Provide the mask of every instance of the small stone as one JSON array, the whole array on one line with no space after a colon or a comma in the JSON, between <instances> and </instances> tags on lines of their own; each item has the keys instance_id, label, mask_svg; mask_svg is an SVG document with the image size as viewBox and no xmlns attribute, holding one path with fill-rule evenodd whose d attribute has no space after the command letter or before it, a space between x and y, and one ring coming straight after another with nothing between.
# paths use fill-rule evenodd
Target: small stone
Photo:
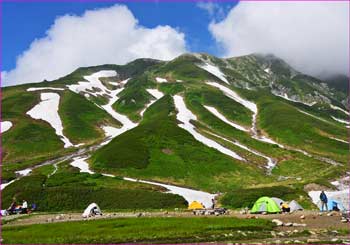
<instances>
[{"instance_id":1,"label":"small stone","mask_svg":"<svg viewBox=\"0 0 350 245\"><path fill-rule=\"evenodd\" d=\"M309 233L312 235L316 235L316 232L315 232L311 230L309 230Z\"/></svg>"},{"instance_id":2,"label":"small stone","mask_svg":"<svg viewBox=\"0 0 350 245\"><path fill-rule=\"evenodd\" d=\"M319 239L311 238L309 239L307 239L307 243L313 243L320 242L320 240Z\"/></svg>"},{"instance_id":3,"label":"small stone","mask_svg":"<svg viewBox=\"0 0 350 245\"><path fill-rule=\"evenodd\" d=\"M274 237L276 237L277 236L275 231L271 231L271 235Z\"/></svg>"},{"instance_id":4,"label":"small stone","mask_svg":"<svg viewBox=\"0 0 350 245\"><path fill-rule=\"evenodd\" d=\"M281 244L281 240L275 240L274 243L279 244Z\"/></svg>"},{"instance_id":5,"label":"small stone","mask_svg":"<svg viewBox=\"0 0 350 245\"><path fill-rule=\"evenodd\" d=\"M285 233L284 232L280 232L276 234L279 236L284 237L285 235Z\"/></svg>"},{"instance_id":6,"label":"small stone","mask_svg":"<svg viewBox=\"0 0 350 245\"><path fill-rule=\"evenodd\" d=\"M339 241L338 238L334 238L330 240L333 242L335 242Z\"/></svg>"},{"instance_id":7,"label":"small stone","mask_svg":"<svg viewBox=\"0 0 350 245\"><path fill-rule=\"evenodd\" d=\"M289 223L284 223L284 226L290 227L288 226L293 226L293 223L287 222Z\"/></svg>"},{"instance_id":8,"label":"small stone","mask_svg":"<svg viewBox=\"0 0 350 245\"><path fill-rule=\"evenodd\" d=\"M299 240L294 240L294 243L303 243Z\"/></svg>"},{"instance_id":9,"label":"small stone","mask_svg":"<svg viewBox=\"0 0 350 245\"><path fill-rule=\"evenodd\" d=\"M342 224L343 223L347 223L349 221L346 219L341 219Z\"/></svg>"},{"instance_id":10,"label":"small stone","mask_svg":"<svg viewBox=\"0 0 350 245\"><path fill-rule=\"evenodd\" d=\"M301 219L305 219L305 215L301 215L300 218Z\"/></svg>"},{"instance_id":11,"label":"small stone","mask_svg":"<svg viewBox=\"0 0 350 245\"><path fill-rule=\"evenodd\" d=\"M282 221L277 219L273 219L272 222L276 224L276 226L282 226L283 224L283 222Z\"/></svg>"}]
</instances>

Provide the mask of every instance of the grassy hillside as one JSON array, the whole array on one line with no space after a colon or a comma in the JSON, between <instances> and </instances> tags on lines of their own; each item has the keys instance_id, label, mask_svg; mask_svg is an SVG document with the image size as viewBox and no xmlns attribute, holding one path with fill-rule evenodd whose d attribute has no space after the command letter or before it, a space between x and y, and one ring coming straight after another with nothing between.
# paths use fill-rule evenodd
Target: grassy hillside
<instances>
[{"instance_id":1,"label":"grassy hillside","mask_svg":"<svg viewBox=\"0 0 350 245\"><path fill-rule=\"evenodd\" d=\"M99 174L92 175L85 173L81 173L75 168L67 164L60 164L59 169L56 173L49 177L48 176L53 170L53 166L47 166L37 169L29 176L24 177L10 185L2 191L2 207L8 207L14 196L20 202L24 199L31 203L36 203L39 211L76 211L81 212L91 203L96 201L103 211L110 210L126 209L130 210L137 209L184 208L188 205L182 197L171 194L163 193L161 188L156 187L145 184L130 182L117 178L106 177Z\"/></svg>"},{"instance_id":2,"label":"grassy hillside","mask_svg":"<svg viewBox=\"0 0 350 245\"><path fill-rule=\"evenodd\" d=\"M89 101L81 95L76 94L68 90L66 90L62 95L60 103L59 113L64 127L64 133L74 144L83 143L92 143L100 140L104 138L104 133L100 126L105 125L120 127L121 125L118 121L113 118L106 112Z\"/></svg>"},{"instance_id":3,"label":"grassy hillside","mask_svg":"<svg viewBox=\"0 0 350 245\"><path fill-rule=\"evenodd\" d=\"M250 239L254 239L270 237L270 232L273 228L273 224L271 221L262 219L239 219L230 217L216 218L201 217L195 218L179 218L174 217L170 218L137 218L98 220L91 222L79 221L81 222L63 222L51 224L43 224L27 226L4 227L2 231L4 243L87 243L168 243L221 241L234 240L242 240L246 239L246 234L243 235L237 231L249 232ZM228 237L222 234L232 234Z\"/></svg>"},{"instance_id":4,"label":"grassy hillside","mask_svg":"<svg viewBox=\"0 0 350 245\"><path fill-rule=\"evenodd\" d=\"M234 187L256 183L263 183L269 180L262 171L243 163L238 162L231 158L220 153L216 150L208 147L198 142L188 133L177 126L172 98L169 96L165 96L157 102L153 104L145 114L145 117L139 126L125 133L114 139L107 145L101 148L94 153L91 159L92 166L97 171L101 171L113 173L123 176L129 176L152 179L167 182L175 183L213 191L224 190ZM118 148L118 154L115 153ZM245 175L244 179L240 178Z\"/></svg>"},{"instance_id":5,"label":"grassy hillside","mask_svg":"<svg viewBox=\"0 0 350 245\"><path fill-rule=\"evenodd\" d=\"M63 153L63 143L55 133L55 131L47 122L32 119L26 112L28 111L40 101L40 95L35 93L26 92L21 88L11 87L3 90L2 95L2 120L6 121L7 120L13 122L13 127L2 135L2 149L3 151L2 158L3 163L24 163L27 161L35 161L35 159L41 159L44 157L48 157ZM4 167L4 171L6 172L6 167Z\"/></svg>"}]
</instances>

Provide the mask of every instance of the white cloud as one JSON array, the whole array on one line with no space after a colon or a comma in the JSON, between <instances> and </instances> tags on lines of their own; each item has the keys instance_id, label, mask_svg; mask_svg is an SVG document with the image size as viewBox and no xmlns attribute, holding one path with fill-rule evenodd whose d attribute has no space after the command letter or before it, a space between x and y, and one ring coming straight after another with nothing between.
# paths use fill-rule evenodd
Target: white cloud
<instances>
[{"instance_id":1,"label":"white cloud","mask_svg":"<svg viewBox=\"0 0 350 245\"><path fill-rule=\"evenodd\" d=\"M298 70L313 75L322 75L334 73L341 73L348 74L349 64L349 3L345 2L333 2L240 2L236 7L232 8L226 18L220 22L213 22L209 25L209 29L216 40L224 50L224 56L237 56L255 52L262 53L272 53L279 57L284 59Z\"/></svg>"},{"instance_id":2,"label":"white cloud","mask_svg":"<svg viewBox=\"0 0 350 245\"><path fill-rule=\"evenodd\" d=\"M197 7L201 9L206 11L211 18L218 20L218 19L222 19L224 16L224 10L222 6L220 4L209 1L207 2L199 2L197 3Z\"/></svg>"},{"instance_id":3,"label":"white cloud","mask_svg":"<svg viewBox=\"0 0 350 245\"><path fill-rule=\"evenodd\" d=\"M184 34L169 26L160 26L150 29L138 25L138 21L127 7L122 5L114 5L113 7L87 11L81 16L65 15L56 19L55 22L46 33L44 38L34 40L31 44L29 49L22 53L17 59L16 64L16 68L2 74L5 87L6 86L23 83L35 82L39 82L45 79L50 80L56 79L69 73L78 67L105 64L122 64L141 57L153 58L165 60L171 59L186 51L185 39Z\"/></svg>"}]
</instances>

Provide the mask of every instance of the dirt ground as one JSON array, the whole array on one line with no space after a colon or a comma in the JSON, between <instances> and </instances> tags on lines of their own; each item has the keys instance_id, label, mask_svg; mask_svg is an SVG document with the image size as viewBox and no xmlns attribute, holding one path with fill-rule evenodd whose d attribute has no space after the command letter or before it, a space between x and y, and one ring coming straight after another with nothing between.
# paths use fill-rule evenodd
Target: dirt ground
<instances>
[{"instance_id":1,"label":"dirt ground","mask_svg":"<svg viewBox=\"0 0 350 245\"><path fill-rule=\"evenodd\" d=\"M266 215L258 214L240 214L232 210L226 217L229 216L241 218L260 218L274 220L272 219L277 219L285 223L291 223L306 224L306 226L292 227L282 226L277 228L281 230L298 229L305 229L305 227L309 229L349 229L350 232L350 224L340 222L341 218L341 213L334 212L333 216L328 216L329 213L324 213L320 215L321 213L314 211L300 211L287 214L270 214ZM80 213L66 213L46 214L34 213L29 215L14 215L2 217L5 222L4 226L23 225L27 225L43 223L62 222L84 220ZM176 211L172 212L167 211L165 212L131 212L105 213L101 216L90 217L89 219L123 218L143 216L146 217L187 217L191 216L196 217L190 212L184 212Z\"/></svg>"},{"instance_id":2,"label":"dirt ground","mask_svg":"<svg viewBox=\"0 0 350 245\"><path fill-rule=\"evenodd\" d=\"M275 231L271 232L274 237L261 241L247 240L246 243L300 243L305 242L309 243L327 241L337 243L350 244L350 223L341 223L341 213L334 212L331 216L326 215L330 213L320 213L316 211L300 211L287 214L270 214L266 215L244 214L240 214L239 212L231 211L227 216L242 218L253 219L259 218L272 220L277 219L284 223L284 225L276 227ZM27 225L43 223L66 222L84 220L81 216L81 213L44 214L36 213L37 214L23 215L14 215L1 218L4 222L3 226L10 226ZM90 217L89 220L96 219L109 219L135 217L191 217L191 216L195 217L192 212L182 211L167 211L163 212L134 212L112 213L105 213L101 216ZM284 226L289 223L297 225ZM211 216L214 218L221 218L219 217Z\"/></svg>"}]
</instances>

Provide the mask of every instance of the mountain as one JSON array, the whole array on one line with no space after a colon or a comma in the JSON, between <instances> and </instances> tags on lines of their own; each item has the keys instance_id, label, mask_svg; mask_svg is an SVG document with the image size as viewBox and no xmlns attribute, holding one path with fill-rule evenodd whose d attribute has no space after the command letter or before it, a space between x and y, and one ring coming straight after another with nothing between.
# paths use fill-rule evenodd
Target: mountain
<instances>
[{"instance_id":1,"label":"mountain","mask_svg":"<svg viewBox=\"0 0 350 245\"><path fill-rule=\"evenodd\" d=\"M223 59L205 54L184 54L170 61L139 59L124 65L108 65L80 68L68 75L54 81L19 85L2 89L2 128L8 129L2 135L2 183L12 182L3 191L3 205L8 205L12 197L32 199L40 204L42 210L81 209L88 202L105 197L103 202L106 208L161 208L184 207L186 197L164 193L164 187L155 187L154 183L164 183L192 188L212 193L222 193L220 201L223 205L237 207L248 205L259 195L277 194L282 198L295 198L306 207L311 207L312 203L306 192L306 187L315 184L330 188L335 188L330 182L346 174L349 169L347 162L349 155L347 132L349 125L349 97L341 84L324 81L298 72L284 61L272 55L255 54L239 57ZM135 183L125 177L153 181L151 186L147 181ZM231 202L237 193L241 193L242 202ZM131 203L126 207L122 202L129 199L142 201Z\"/></svg>"}]
</instances>

